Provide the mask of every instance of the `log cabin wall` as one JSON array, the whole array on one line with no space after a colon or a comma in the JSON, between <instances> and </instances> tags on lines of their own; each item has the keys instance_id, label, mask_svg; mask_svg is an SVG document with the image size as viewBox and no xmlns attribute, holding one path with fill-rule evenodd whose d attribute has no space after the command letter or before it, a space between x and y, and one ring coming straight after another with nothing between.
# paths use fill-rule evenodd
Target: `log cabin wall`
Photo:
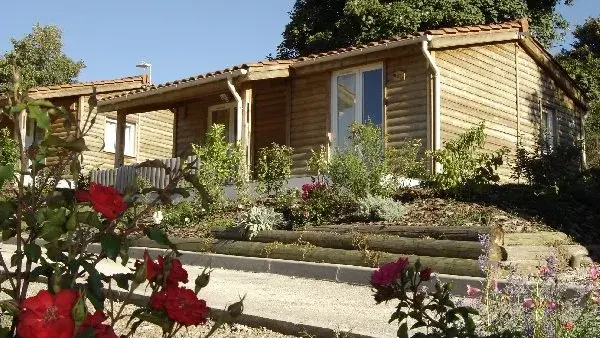
<instances>
[{"instance_id":1,"label":"log cabin wall","mask_svg":"<svg viewBox=\"0 0 600 338\"><path fill-rule=\"evenodd\" d=\"M328 143L327 135L330 130L331 102L331 88L332 74L339 70L382 62L384 71L384 123L388 144L392 146L397 145L407 138L420 139L424 148L427 142L427 120L428 100L427 87L428 77L426 61L419 46L415 45L336 60L299 68L292 72L290 135L290 145L294 150L293 175L306 175L306 163L310 156L310 151Z\"/></svg>"},{"instance_id":2,"label":"log cabin wall","mask_svg":"<svg viewBox=\"0 0 600 338\"><path fill-rule=\"evenodd\" d=\"M481 122L485 122L486 150L493 150L508 146L510 153L507 161L498 171L503 181L509 181L512 172L511 168L519 139L526 148L533 149L536 139L540 136L541 124L541 109L552 109L556 112L557 142L572 141L578 138L581 132L579 113L572 108L573 104L557 86L547 72L537 65L531 56L521 49L516 42L509 42L434 51L435 59L441 71L442 95L441 125L443 142L454 138Z\"/></svg>"}]
</instances>

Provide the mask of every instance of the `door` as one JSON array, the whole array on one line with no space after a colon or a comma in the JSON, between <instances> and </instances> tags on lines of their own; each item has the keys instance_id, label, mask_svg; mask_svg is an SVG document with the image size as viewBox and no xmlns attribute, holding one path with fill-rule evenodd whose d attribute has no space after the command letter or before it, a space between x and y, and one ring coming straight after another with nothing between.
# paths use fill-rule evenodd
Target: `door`
<instances>
[{"instance_id":1,"label":"door","mask_svg":"<svg viewBox=\"0 0 600 338\"><path fill-rule=\"evenodd\" d=\"M224 125L226 139L231 143L235 143L235 134L236 130L235 115L236 106L235 103L229 103L209 107L208 112L208 125L209 129L213 124L219 124Z\"/></svg>"}]
</instances>

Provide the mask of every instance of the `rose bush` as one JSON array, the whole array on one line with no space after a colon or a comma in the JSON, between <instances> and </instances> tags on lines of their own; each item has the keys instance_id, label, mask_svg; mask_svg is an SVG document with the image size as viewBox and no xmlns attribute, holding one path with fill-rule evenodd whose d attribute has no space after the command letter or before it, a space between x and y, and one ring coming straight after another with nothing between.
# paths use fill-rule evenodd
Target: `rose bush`
<instances>
[{"instance_id":1,"label":"rose bush","mask_svg":"<svg viewBox=\"0 0 600 338\"><path fill-rule=\"evenodd\" d=\"M185 289L180 283L188 283L189 275L177 257L181 254L162 230L154 224L140 222L141 218L154 212L158 203L169 203L175 194L188 197L186 190L179 188L183 179L205 195L206 189L193 173L194 163L184 163L178 171L170 171L159 161L146 161L136 166L164 169L170 182L164 189L137 186L137 182L132 183L121 192L114 188L80 181L82 152L87 150L85 139L95 119L95 95L89 99L90 113L85 121L79 121L73 113L44 100L33 100L27 96L28 90L19 86L17 70L6 107L0 108L0 119L12 128L19 150L18 163L0 163L0 182L6 183L0 194L0 230L3 241L13 240L15 250L0 252L0 279L3 284L0 292L4 294L0 304L1 314L10 319L8 327L0 327L0 337L16 337L113 338L118 336L113 328L117 322L127 319L128 332L117 332L123 337L133 336L141 323L148 322L161 327L164 337L171 337L183 327L205 324L210 312L205 301L198 298L198 293L208 282L210 272L204 272L196 280L196 290ZM103 260L108 259L128 265L130 239L141 234L170 249L155 261L147 254L126 273L105 274L95 266ZM151 301L135 310L131 315L123 315L123 309L128 305L135 290L147 284L152 290ZM218 318L209 335L218 327L240 315L244 305L240 301ZM32 119L42 138L26 146L23 131ZM47 289L30 296L30 283L40 281L41 276L47 283ZM100 253L88 251L89 244L99 244ZM115 306L115 300L121 301L120 306ZM70 189L63 188L66 181Z\"/></svg>"}]
</instances>

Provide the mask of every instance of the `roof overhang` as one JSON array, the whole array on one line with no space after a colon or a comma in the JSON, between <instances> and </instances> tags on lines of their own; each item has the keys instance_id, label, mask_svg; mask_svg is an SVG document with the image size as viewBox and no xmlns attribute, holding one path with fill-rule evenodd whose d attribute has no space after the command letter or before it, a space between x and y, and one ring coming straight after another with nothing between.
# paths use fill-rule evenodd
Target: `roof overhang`
<instances>
[{"instance_id":1,"label":"roof overhang","mask_svg":"<svg viewBox=\"0 0 600 338\"><path fill-rule=\"evenodd\" d=\"M105 99L98 102L98 112L106 112L122 110L132 110L145 107L149 107L153 105L159 106L163 109L172 108L167 106L177 100L175 93L194 88L197 88L222 81L225 82L229 78L237 78L248 73L247 69L240 69L228 72L225 72L212 76L162 87L146 91L122 95L114 98ZM138 111L130 111L133 113Z\"/></svg>"}]
</instances>

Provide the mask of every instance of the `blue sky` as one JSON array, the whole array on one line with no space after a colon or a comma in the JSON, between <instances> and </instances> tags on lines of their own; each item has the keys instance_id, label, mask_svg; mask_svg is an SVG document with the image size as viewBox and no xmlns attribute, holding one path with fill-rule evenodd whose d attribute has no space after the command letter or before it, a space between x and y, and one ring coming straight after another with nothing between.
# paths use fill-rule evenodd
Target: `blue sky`
<instances>
[{"instance_id":1,"label":"blue sky","mask_svg":"<svg viewBox=\"0 0 600 338\"><path fill-rule=\"evenodd\" d=\"M152 76L155 83L181 78L246 62L257 61L274 52L281 39L281 34L289 18L287 13L291 10L294 0L131 0L104 0L100 1L64 0L30 0L26 1L11 1L3 7L4 14L10 9L14 14L0 21L0 53L10 48L9 37L20 38L29 32L35 23L59 25L62 29L66 53L73 58L84 60L87 68L82 71L79 80L86 81L134 75L143 72L134 65L143 60L152 64ZM582 23L587 17L600 15L599 0L575 0L575 5L571 7L561 6L561 10L573 24Z\"/></svg>"}]
</instances>

